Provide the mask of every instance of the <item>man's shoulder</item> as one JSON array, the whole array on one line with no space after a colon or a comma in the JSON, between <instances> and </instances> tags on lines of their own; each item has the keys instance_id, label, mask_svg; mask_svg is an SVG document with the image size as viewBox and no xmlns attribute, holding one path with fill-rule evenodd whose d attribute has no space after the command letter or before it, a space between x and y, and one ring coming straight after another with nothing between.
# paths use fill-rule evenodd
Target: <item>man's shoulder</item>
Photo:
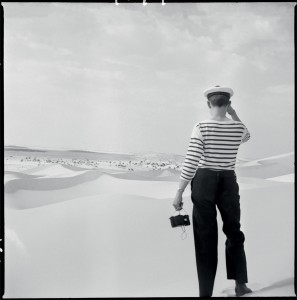
<instances>
[{"instance_id":1,"label":"man's shoulder","mask_svg":"<svg viewBox=\"0 0 297 300\"><path fill-rule=\"evenodd\" d=\"M199 121L195 123L195 127L198 127L200 125L206 124L210 122L210 120L208 119L204 119L206 120Z\"/></svg>"},{"instance_id":2,"label":"man's shoulder","mask_svg":"<svg viewBox=\"0 0 297 300\"><path fill-rule=\"evenodd\" d=\"M207 124L211 125L216 124L220 125L229 124L238 124L245 125L240 121L238 121L230 119L229 121L215 121L210 119L206 119L195 123L195 125L193 126L197 127L201 125L209 125Z\"/></svg>"}]
</instances>

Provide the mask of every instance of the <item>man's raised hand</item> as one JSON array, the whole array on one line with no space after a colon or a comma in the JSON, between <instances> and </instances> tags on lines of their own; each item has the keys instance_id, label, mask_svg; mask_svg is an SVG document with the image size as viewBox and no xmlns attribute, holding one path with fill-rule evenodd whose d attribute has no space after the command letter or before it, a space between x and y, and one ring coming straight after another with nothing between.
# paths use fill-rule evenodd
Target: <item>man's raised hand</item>
<instances>
[{"instance_id":1,"label":"man's raised hand","mask_svg":"<svg viewBox=\"0 0 297 300\"><path fill-rule=\"evenodd\" d=\"M227 110L228 114L232 115L236 112L235 111L231 105L231 100L230 103L228 106Z\"/></svg>"}]
</instances>

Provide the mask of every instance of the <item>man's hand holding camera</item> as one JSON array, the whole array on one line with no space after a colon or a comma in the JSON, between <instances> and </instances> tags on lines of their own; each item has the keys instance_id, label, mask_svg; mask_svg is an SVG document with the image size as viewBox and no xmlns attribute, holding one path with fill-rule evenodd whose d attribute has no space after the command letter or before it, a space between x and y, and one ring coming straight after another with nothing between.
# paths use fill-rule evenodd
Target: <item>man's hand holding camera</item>
<instances>
[{"instance_id":1,"label":"man's hand holding camera","mask_svg":"<svg viewBox=\"0 0 297 300\"><path fill-rule=\"evenodd\" d=\"M182 210L183 205L182 198L183 191L182 189L178 189L174 200L173 205L174 207L177 211Z\"/></svg>"}]
</instances>

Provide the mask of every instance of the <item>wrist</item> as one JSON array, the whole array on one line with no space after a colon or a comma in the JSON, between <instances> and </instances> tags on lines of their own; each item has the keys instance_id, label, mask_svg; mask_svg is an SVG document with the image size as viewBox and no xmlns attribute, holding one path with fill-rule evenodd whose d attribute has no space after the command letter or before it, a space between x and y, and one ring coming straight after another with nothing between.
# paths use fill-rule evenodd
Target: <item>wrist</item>
<instances>
[{"instance_id":1,"label":"wrist","mask_svg":"<svg viewBox=\"0 0 297 300\"><path fill-rule=\"evenodd\" d=\"M179 189L178 187L177 192L182 193L184 192L184 189L180 188Z\"/></svg>"}]
</instances>

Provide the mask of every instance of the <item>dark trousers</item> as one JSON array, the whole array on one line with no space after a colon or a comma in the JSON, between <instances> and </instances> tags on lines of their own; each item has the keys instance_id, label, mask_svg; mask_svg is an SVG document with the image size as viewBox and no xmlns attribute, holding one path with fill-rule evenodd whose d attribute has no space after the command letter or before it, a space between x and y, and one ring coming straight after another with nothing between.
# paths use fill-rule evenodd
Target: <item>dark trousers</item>
<instances>
[{"instance_id":1,"label":"dark trousers","mask_svg":"<svg viewBox=\"0 0 297 300\"><path fill-rule=\"evenodd\" d=\"M223 231L226 236L225 251L226 259L227 279L234 279L241 283L247 283L247 273L246 260L244 248L244 242L245 238L243 233L240 229L240 204L239 187L237 181L235 170L217 171L199 168L191 182L191 197L193 204L193 226L195 250L197 270L198 276L200 297L208 297L212 296L213 289L217 267L217 261L218 257L217 252L218 235L216 206L220 212L223 223Z\"/></svg>"}]
</instances>

